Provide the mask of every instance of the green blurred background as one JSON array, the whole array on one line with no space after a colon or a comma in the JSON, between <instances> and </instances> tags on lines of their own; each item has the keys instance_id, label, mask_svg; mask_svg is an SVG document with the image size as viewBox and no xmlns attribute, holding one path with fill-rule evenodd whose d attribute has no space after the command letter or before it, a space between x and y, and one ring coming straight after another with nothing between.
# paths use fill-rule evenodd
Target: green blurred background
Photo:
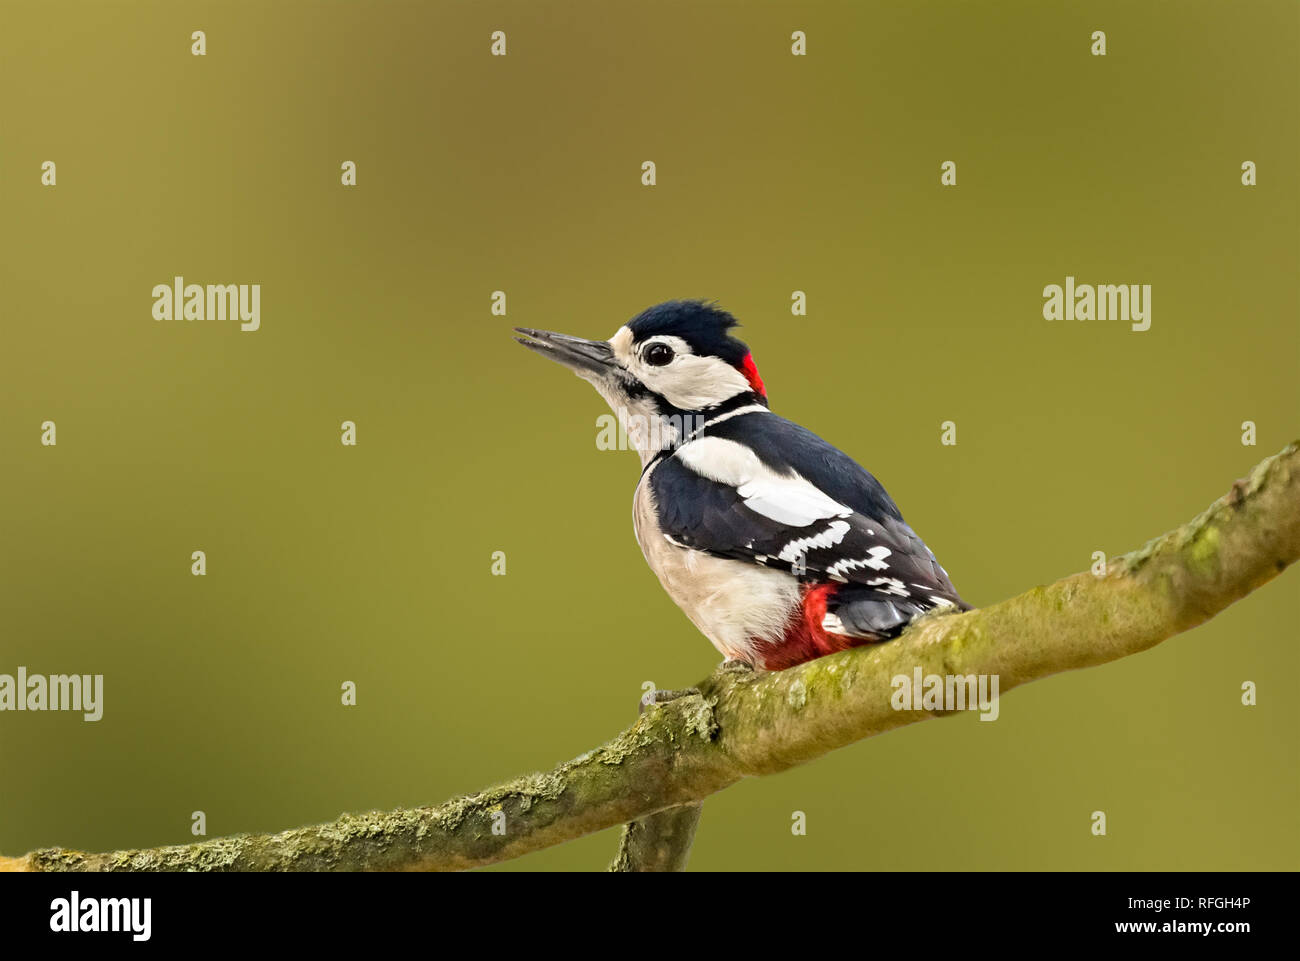
<instances>
[{"instance_id":1,"label":"green blurred background","mask_svg":"<svg viewBox=\"0 0 1300 961\"><path fill-rule=\"evenodd\" d=\"M987 604L1088 566L1095 549L1116 555L1187 519L1298 433L1298 6L1294 2L1172 3L80 3L23 1L0 8L0 311L0 671L104 673L105 715L0 714L0 853L54 844L97 850L190 841L190 812L206 811L209 836L277 830L359 810L433 803L579 754L631 722L642 682L684 687L707 674L719 657L657 586L631 535L635 455L595 448L600 399L584 384L511 343L511 324L604 338L638 310L669 297L714 297L741 318L777 411L814 429L878 474L973 604ZM868 740L785 775L739 784L706 803L693 869L1293 869L1300 865L1297 575L1291 572L1190 634L1102 669L1056 677L1007 695L997 724L964 716ZM1153 327L1042 320L1042 288L1070 274L1082 282L1153 284ZM196 283L262 283L262 330L243 334L232 321L153 321L151 288L179 274ZM510 863L504 869L600 869L617 846L614 830ZM1107 811L1109 836L1091 836L1089 814ZM791 31L807 31L808 56L790 56ZM1242 681L1259 684L1259 706L1240 706ZM958 163L958 187L938 185L944 160ZM488 55L495 29L508 32L508 56ZM339 444L342 420L357 422L358 447ZM340 186L342 161L358 163L358 187ZM957 422L957 447L939 445L941 421ZM58 447L38 443L45 419L58 422ZM339 706L342 681L358 684L358 706ZM794 289L808 292L808 317L790 315ZM658 186L640 185L641 161L658 164ZM1240 185L1242 161L1258 164L1258 187ZM40 185L42 161L57 162L58 186ZM191 31L206 30L207 56L191 56ZM508 293L508 317L488 312L496 289ZM1242 421L1258 424L1258 447L1242 446ZM808 836L791 836L792 811L807 813ZM1088 54L1097 29L1107 31L1108 56ZM207 577L189 573L196 549L207 551ZM506 552L508 575L490 575L495 550Z\"/></svg>"}]
</instances>

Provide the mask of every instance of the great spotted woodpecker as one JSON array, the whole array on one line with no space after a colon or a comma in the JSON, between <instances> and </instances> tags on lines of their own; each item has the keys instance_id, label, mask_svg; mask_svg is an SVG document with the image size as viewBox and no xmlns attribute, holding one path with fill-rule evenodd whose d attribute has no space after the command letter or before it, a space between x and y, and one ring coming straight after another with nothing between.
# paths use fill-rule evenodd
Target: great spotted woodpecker
<instances>
[{"instance_id":1,"label":"great spotted woodpecker","mask_svg":"<svg viewBox=\"0 0 1300 961\"><path fill-rule=\"evenodd\" d=\"M702 302L672 301L650 308L620 328L609 341L591 341L540 330L516 328L520 343L570 368L593 385L617 415L644 466L634 496L634 527L639 547L666 591L726 659L774 671L857 645L889 639L920 613L938 607L967 608L933 554L910 528L879 481L849 457L802 427L770 412L764 385L748 347L729 333L738 321L722 309Z\"/></svg>"}]
</instances>

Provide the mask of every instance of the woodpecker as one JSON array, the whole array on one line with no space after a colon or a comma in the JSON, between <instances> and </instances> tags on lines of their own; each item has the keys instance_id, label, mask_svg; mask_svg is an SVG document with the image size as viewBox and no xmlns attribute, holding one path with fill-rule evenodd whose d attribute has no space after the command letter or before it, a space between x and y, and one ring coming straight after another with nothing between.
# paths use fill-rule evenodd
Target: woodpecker
<instances>
[{"instance_id":1,"label":"woodpecker","mask_svg":"<svg viewBox=\"0 0 1300 961\"><path fill-rule=\"evenodd\" d=\"M840 650L895 637L914 617L934 608L969 609L930 550L911 528L881 484L855 461L808 430L770 411L766 389L748 346L731 334L738 320L716 305L699 301L671 301L647 309L621 327L608 341L593 341L541 330L515 327L519 343L567 367L592 384L616 414L643 465L633 500L634 533L646 560L669 595L726 660L776 671Z\"/></svg>"}]
</instances>

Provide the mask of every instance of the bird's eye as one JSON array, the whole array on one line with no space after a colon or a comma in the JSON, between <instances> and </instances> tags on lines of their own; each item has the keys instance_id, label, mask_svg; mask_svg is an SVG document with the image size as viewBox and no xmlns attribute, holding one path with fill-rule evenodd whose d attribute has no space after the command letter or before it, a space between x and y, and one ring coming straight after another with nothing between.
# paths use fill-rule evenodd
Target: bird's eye
<instances>
[{"instance_id":1,"label":"bird's eye","mask_svg":"<svg viewBox=\"0 0 1300 961\"><path fill-rule=\"evenodd\" d=\"M647 348L644 354L644 359L647 364L654 366L664 366L670 363L674 357L674 352L671 346L664 343L654 343Z\"/></svg>"}]
</instances>

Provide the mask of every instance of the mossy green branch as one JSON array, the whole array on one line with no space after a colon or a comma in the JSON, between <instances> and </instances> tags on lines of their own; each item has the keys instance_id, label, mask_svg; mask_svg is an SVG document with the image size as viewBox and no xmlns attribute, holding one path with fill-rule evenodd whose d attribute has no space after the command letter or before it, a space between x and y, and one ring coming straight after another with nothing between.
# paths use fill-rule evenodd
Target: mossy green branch
<instances>
[{"instance_id":1,"label":"mossy green branch","mask_svg":"<svg viewBox=\"0 0 1300 961\"><path fill-rule=\"evenodd\" d=\"M849 743L933 716L936 712L893 710L891 678L921 668L925 674L997 674L1001 692L1060 671L1089 667L1134 654L1203 622L1277 575L1300 556L1300 453L1294 444L1259 465L1200 516L1110 564L1105 576L1080 573L987 608L958 614L927 616L889 643L860 647L777 673L717 672L700 686L700 693L655 706L607 744L554 769L434 807L347 816L326 824L264 836L241 836L173 847L94 854L54 848L0 861L0 870L330 870L461 869L498 862L679 806L693 805L744 777L780 772ZM670 817L655 821L680 841Z\"/></svg>"}]
</instances>

